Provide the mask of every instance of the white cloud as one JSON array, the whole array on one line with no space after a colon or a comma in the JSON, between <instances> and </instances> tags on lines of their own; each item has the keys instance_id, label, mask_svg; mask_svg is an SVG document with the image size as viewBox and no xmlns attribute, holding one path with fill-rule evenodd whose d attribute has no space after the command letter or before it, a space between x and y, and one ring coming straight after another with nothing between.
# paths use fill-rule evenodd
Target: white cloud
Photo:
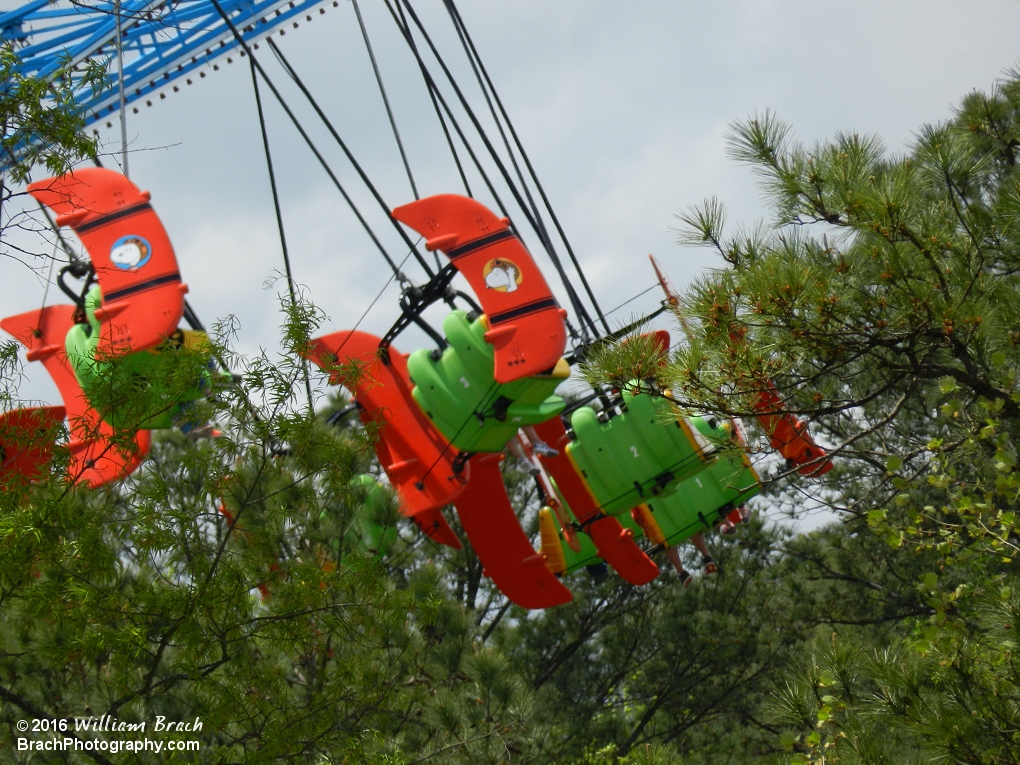
<instances>
[{"instance_id":1,"label":"white cloud","mask_svg":"<svg viewBox=\"0 0 1020 765\"><path fill-rule=\"evenodd\" d=\"M986 88L1015 62L1020 3L1009 0L824 3L784 0L703 3L654 0L638 3L459 0L460 9L603 306L610 308L653 282L644 254L654 251L680 287L713 262L707 252L676 248L673 212L715 194L728 204L733 221L749 221L763 213L751 174L725 157L726 125L757 110L772 108L808 143L847 129L876 133L894 150L901 150L921 123L947 118L951 105L972 88ZM247 62L239 59L128 119L133 149L132 178L149 191L169 231L194 303L207 323L227 313L240 317L242 349L278 346L277 288L265 290L262 283L282 261ZM331 183L264 87L267 121L296 279L331 317L325 329L352 327L389 277L389 271ZM277 40L391 205L412 199L350 5L343 3ZM426 194L462 189L416 67L380 4L361 4L420 189ZM259 54L391 252L402 258L403 246L342 155L261 47ZM35 275L5 263L0 266L0 303L6 316L39 305L42 290ZM440 2L417 2L420 11L474 102L477 93ZM393 286L362 324L381 335L397 316ZM651 293L625 310L653 307L660 297ZM117 149L117 125L102 133L110 148ZM409 349L420 340L409 334L400 346ZM473 188L487 200L482 184L472 175Z\"/></svg>"}]
</instances>

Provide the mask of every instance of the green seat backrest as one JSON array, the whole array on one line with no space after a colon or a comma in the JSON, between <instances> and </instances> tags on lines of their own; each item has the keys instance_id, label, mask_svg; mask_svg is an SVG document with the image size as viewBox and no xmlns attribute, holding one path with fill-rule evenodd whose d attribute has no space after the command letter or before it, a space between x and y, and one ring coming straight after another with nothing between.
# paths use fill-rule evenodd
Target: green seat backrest
<instances>
[{"instance_id":1,"label":"green seat backrest","mask_svg":"<svg viewBox=\"0 0 1020 765\"><path fill-rule=\"evenodd\" d=\"M65 337L65 349L76 378L88 398L90 389L94 391L98 383L99 371L94 358L100 335L100 322L95 316L95 311L102 300L98 285L91 287L85 298L85 313L87 324L74 324L68 331Z\"/></svg>"},{"instance_id":2,"label":"green seat backrest","mask_svg":"<svg viewBox=\"0 0 1020 765\"><path fill-rule=\"evenodd\" d=\"M584 530L576 532L577 538L580 543L580 550L576 552L569 547L565 540L558 519L556 525L559 532L561 547L563 551L566 564L566 573L570 573L584 567L600 563L602 559L599 555L596 547L590 536ZM560 504L572 521L577 522L576 517L560 492L554 478L550 477L550 481L556 493L557 498Z\"/></svg>"},{"instance_id":3,"label":"green seat backrest","mask_svg":"<svg viewBox=\"0 0 1020 765\"><path fill-rule=\"evenodd\" d=\"M734 508L739 507L762 490L759 477L739 445L729 425L714 418L694 417L689 422L706 441L717 447L716 457L702 471L681 482L672 493L653 498L646 503L670 546L681 544L695 533L710 529L719 522ZM590 537L582 531L577 534L582 549L574 553L560 536L568 573L583 567L598 563L601 559ZM644 537L644 531L628 511L617 516L622 526L632 531L636 540ZM572 519L576 519L557 488L557 497Z\"/></svg>"},{"instance_id":4,"label":"green seat backrest","mask_svg":"<svg viewBox=\"0 0 1020 765\"><path fill-rule=\"evenodd\" d=\"M65 348L68 359L85 396L101 413L107 422L119 429L157 429L174 427L181 412L181 404L203 397L203 388L209 381L205 372L192 388L174 396L168 389L161 366L165 363L160 351L147 350L107 359L96 358L100 334L100 322L94 313L101 304L102 297L99 285L94 285L87 294L84 307L87 324L75 324L65 336ZM205 333L189 333L190 346L201 345Z\"/></svg>"},{"instance_id":5,"label":"green seat backrest","mask_svg":"<svg viewBox=\"0 0 1020 765\"><path fill-rule=\"evenodd\" d=\"M567 447L567 453L583 476L605 513L617 516L643 502L672 493L680 483L703 471L713 456L716 447L700 434L700 428L677 416L674 406L667 398L636 390L623 393L623 411L609 418L602 417L590 407L581 407L572 414L571 423L575 439Z\"/></svg>"},{"instance_id":6,"label":"green seat backrest","mask_svg":"<svg viewBox=\"0 0 1020 765\"><path fill-rule=\"evenodd\" d=\"M761 488L759 477L731 432L714 418L695 418L694 423L701 434L718 446L717 458L705 470L681 483L672 494L651 499L647 504L670 546L679 544L697 532L711 528L725 517L729 512L760 492Z\"/></svg>"},{"instance_id":7,"label":"green seat backrest","mask_svg":"<svg viewBox=\"0 0 1020 765\"><path fill-rule=\"evenodd\" d=\"M494 348L483 337L488 328L484 315L471 322L464 310L455 310L444 319L443 329L449 345L437 360L428 349L418 349L408 358L408 370L414 386L412 393L414 399L443 435L458 449L465 452L500 452L521 426L538 424L558 415L566 405L563 399L553 394L557 386L569 377L569 367L563 359L550 373L520 379L501 386L494 381Z\"/></svg>"},{"instance_id":8,"label":"green seat backrest","mask_svg":"<svg viewBox=\"0 0 1020 765\"><path fill-rule=\"evenodd\" d=\"M393 495L371 475L358 474L351 479L348 486L353 490L350 503L354 513L345 536L345 549L374 555L378 558L383 558L389 553L398 536L397 519L399 515ZM327 509L321 513L320 520L326 520L333 512ZM333 544L334 550L339 550L339 540L335 540Z\"/></svg>"}]
</instances>

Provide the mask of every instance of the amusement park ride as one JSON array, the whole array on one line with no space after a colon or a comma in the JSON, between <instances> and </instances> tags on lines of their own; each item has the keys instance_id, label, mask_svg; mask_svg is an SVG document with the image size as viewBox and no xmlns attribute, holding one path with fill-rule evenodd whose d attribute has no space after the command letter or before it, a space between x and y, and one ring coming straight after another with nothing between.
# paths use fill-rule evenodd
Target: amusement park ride
<instances>
[{"instance_id":1,"label":"amusement park ride","mask_svg":"<svg viewBox=\"0 0 1020 765\"><path fill-rule=\"evenodd\" d=\"M386 211L428 277L421 287L409 284L384 250L383 255L405 285L395 325L382 338L354 328L312 340L309 358L352 395L359 417L377 433L376 455L404 514L438 544L462 546L442 511L451 504L487 575L510 600L524 608L546 608L571 601L563 576L604 560L632 585L644 585L660 573L652 556L724 521L761 489L736 422L681 414L667 395L640 379L619 390L598 390L589 403L569 404L555 392L588 347L625 334L611 333L451 0L445 0L509 152L509 161L499 159L408 0L387 5L410 44L416 33L433 52L519 208L562 280L577 326L572 325L476 158L471 155L500 211L458 193L427 197ZM147 455L152 429L188 426L188 403L207 394L216 372L197 319L184 298L187 292L171 242L146 193L117 171L95 167L32 183L27 192L56 215L56 225L74 231L90 259L65 266L58 282L74 302L7 317L0 326L26 347L29 361L41 361L59 389L64 406L17 410L0 415L1 476L31 480L47 467L62 420L70 433L68 480L93 488L118 480L135 470ZM132 0L89 7L36 0L0 17L0 37L19 47L26 72L43 76L92 58L121 59L110 91L81 93L80 102L91 122L104 118L233 52L243 52L275 92L249 44L313 9L320 1ZM832 464L771 386L757 393L756 419L775 450L804 475L818 476ZM499 465L508 442L528 456L545 503L539 514L539 548L526 535L508 497ZM144 406L130 406L131 392L169 361L194 369L194 384L170 391L151 384ZM465 135L421 57L417 58L440 119ZM393 343L413 323L425 330L436 346L404 354ZM568 277L536 199L540 198L582 285L579 292ZM449 262L434 271L411 243L410 231L423 237L426 251L443 254ZM393 538L369 522L363 531L367 547L382 553ZM450 306L440 332L424 321L423 311L441 302ZM665 360L669 334L659 330L653 338ZM378 501L375 479L359 478L370 491L366 505ZM679 302L656 268L669 306ZM456 276L464 277L473 295L452 288ZM380 204L381 199L348 151L349 158ZM79 290L64 284L65 274L84 280ZM586 294L600 322L593 321L580 293Z\"/></svg>"}]
</instances>

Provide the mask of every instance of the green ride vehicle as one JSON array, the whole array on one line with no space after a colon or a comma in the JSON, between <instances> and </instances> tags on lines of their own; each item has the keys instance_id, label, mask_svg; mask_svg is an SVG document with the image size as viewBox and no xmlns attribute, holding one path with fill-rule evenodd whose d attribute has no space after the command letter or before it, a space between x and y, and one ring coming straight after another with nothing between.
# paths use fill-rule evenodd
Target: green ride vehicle
<instances>
[{"instance_id":1,"label":"green ride vehicle","mask_svg":"<svg viewBox=\"0 0 1020 765\"><path fill-rule=\"evenodd\" d=\"M668 494L661 494L629 508L633 512L620 512L616 517L624 527L631 530L637 539L645 537L649 518L653 524L650 541L653 546L663 543L670 548L679 545L699 531L709 530L723 520L730 511L741 506L761 491L760 479L747 457L729 422L714 418L694 417L687 421L697 434L714 447L714 459L702 470L682 481ZM554 514L550 513L542 528L543 550L555 574L563 574L600 563L601 559L590 537L580 529L577 534L581 550L575 553L567 544ZM558 500L572 521L577 521L554 481ZM634 513L641 513L642 506L646 509L640 525L634 517ZM554 539L560 548L558 552L550 547Z\"/></svg>"},{"instance_id":2,"label":"green ride vehicle","mask_svg":"<svg viewBox=\"0 0 1020 765\"><path fill-rule=\"evenodd\" d=\"M715 419L696 418L691 421L701 429L701 433L719 446L717 459L701 473L683 482L673 494L650 499L647 504L668 545L675 546L699 531L709 530L723 520L731 510L738 508L761 491L760 479L735 437L726 433L726 441L721 441ZM724 422L723 429L730 423Z\"/></svg>"},{"instance_id":3,"label":"green ride vehicle","mask_svg":"<svg viewBox=\"0 0 1020 765\"><path fill-rule=\"evenodd\" d=\"M209 387L212 376L207 336L202 332L179 330L163 344L155 348L123 354L102 355L98 350L101 324L95 313L102 301L100 286L93 285L86 296L83 308L85 323L77 323L68 330L64 341L67 358L88 401L110 425L123 430L158 429L189 426L187 411L191 402L202 398Z\"/></svg>"},{"instance_id":4,"label":"green ride vehicle","mask_svg":"<svg viewBox=\"0 0 1020 765\"><path fill-rule=\"evenodd\" d=\"M462 310L455 310L444 319L443 328L449 346L441 352L419 349L408 358L408 370L414 386L412 394L417 403L444 436L463 453L500 452L521 427L538 424L560 414L565 406L564 400L554 394L556 387L570 376L570 368L564 359L544 374L522 378L506 384L497 384L494 379L494 347L483 338L489 327L484 315L474 317Z\"/></svg>"},{"instance_id":5,"label":"green ride vehicle","mask_svg":"<svg viewBox=\"0 0 1020 765\"><path fill-rule=\"evenodd\" d=\"M685 419L679 416L672 401L662 395L653 394L644 384L634 382L623 391L621 404L602 413L586 406L573 411L570 424L575 438L567 447L567 453L578 471L584 478L605 514L618 515L649 499L673 493L679 484L704 470L715 457L716 445L701 433L702 426L696 424L700 418Z\"/></svg>"}]
</instances>

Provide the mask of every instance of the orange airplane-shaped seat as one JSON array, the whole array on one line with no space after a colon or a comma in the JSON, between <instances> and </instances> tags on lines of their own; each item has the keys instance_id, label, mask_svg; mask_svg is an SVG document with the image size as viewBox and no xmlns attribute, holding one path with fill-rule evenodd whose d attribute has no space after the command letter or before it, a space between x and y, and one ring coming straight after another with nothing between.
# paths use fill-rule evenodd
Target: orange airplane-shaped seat
<instances>
[{"instance_id":1,"label":"orange airplane-shaped seat","mask_svg":"<svg viewBox=\"0 0 1020 765\"><path fill-rule=\"evenodd\" d=\"M41 361L56 385L63 400L71 436L68 446L70 452L69 479L95 488L128 475L139 465L150 449L151 439L148 431L135 432L132 441L117 437L113 428L90 407L67 359L64 348L64 338L74 322L73 315L76 308L72 305L55 305L0 320L0 327L13 336L27 348L29 361Z\"/></svg>"}]
</instances>

